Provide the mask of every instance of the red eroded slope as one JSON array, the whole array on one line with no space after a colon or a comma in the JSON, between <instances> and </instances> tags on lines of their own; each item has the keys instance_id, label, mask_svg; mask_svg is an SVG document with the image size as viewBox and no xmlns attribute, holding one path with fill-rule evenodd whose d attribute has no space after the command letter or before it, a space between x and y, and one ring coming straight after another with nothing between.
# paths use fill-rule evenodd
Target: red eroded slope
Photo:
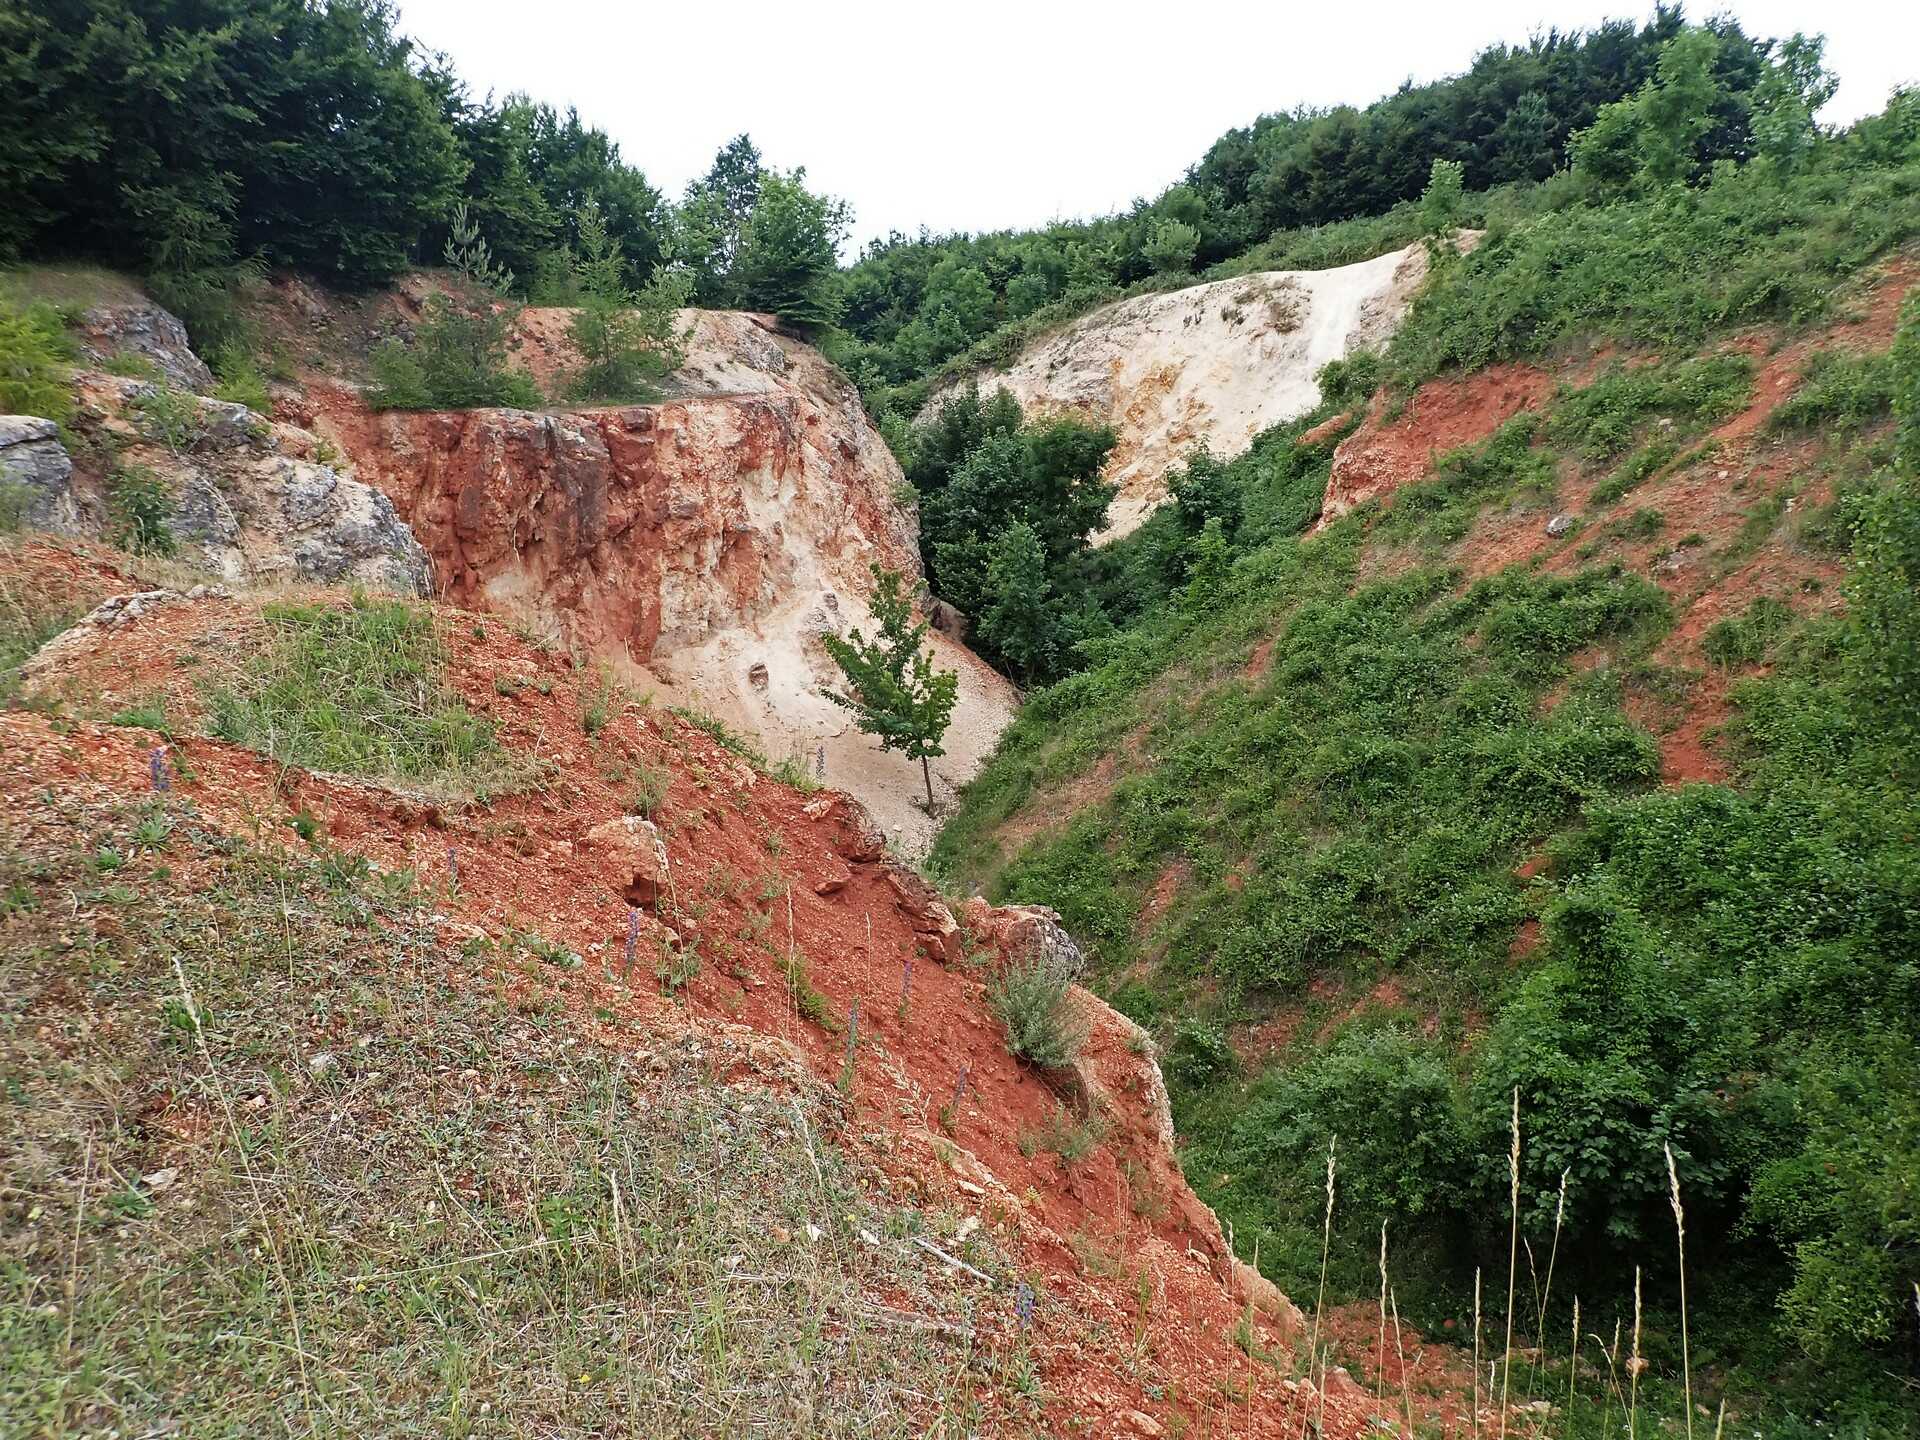
<instances>
[{"instance_id":1,"label":"red eroded slope","mask_svg":"<svg viewBox=\"0 0 1920 1440\"><path fill-rule=\"evenodd\" d=\"M1233 1344L1234 1328L1250 1315L1257 1347L1281 1357L1303 1342L1297 1310L1233 1262L1213 1216L1187 1189L1172 1156L1164 1090L1146 1036L1088 994L1075 992L1090 1034L1076 1075L1045 1077L1013 1058L984 996L996 959L1046 922L1042 916L969 902L964 933L938 896L889 860L859 809L833 791L808 795L761 775L681 718L628 702L591 735L582 723L594 680L478 615L441 610L452 687L497 723L503 744L543 763L541 787L467 809L351 779L307 773L219 741L189 737L200 702L194 675L259 643L257 603L221 596L157 599L121 623L86 625L44 652L29 681L41 694L74 696L94 716L161 691L176 730L181 792L222 829L293 845L296 816L330 845L413 875L434 895L445 945L527 931L583 958L566 989L582 1027L629 1045L635 1022L745 1029L786 1047L823 1077L838 1077L846 1058L845 1023L857 1005L859 1049L850 1093L853 1123L834 1140L880 1171L897 1201L968 1214L1019 1262L1039 1295L1029 1342L1047 1394L1048 1430L1098 1435L1215 1434L1294 1436L1323 1398ZM0 716L0 793L45 789L138 797L148 789L152 733L11 711ZM1086 1158L1070 1165L1031 1138L1056 1111L1092 1115L1105 1137ZM1324 1402L1328 1434L1362 1434L1372 1403L1336 1370ZM651 812L668 863L655 866L648 829L628 819L642 772L664 777L664 794ZM783 962L793 953L822 997L832 1029L803 1017ZM1014 1326L1009 1296L982 1289L982 1334L1004 1340ZM697 947L700 965L674 992L654 977L659 962ZM967 1081L949 1126L941 1120L964 1066ZM637 925L634 966L626 970L628 924Z\"/></svg>"}]
</instances>

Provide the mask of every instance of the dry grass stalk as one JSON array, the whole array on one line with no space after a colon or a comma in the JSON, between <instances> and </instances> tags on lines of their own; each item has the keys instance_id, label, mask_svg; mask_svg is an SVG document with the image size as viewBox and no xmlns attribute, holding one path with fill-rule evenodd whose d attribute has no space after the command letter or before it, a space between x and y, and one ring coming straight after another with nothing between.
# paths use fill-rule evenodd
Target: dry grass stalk
<instances>
[{"instance_id":1,"label":"dry grass stalk","mask_svg":"<svg viewBox=\"0 0 1920 1440\"><path fill-rule=\"evenodd\" d=\"M1580 1335L1580 1306L1577 1294L1573 1303L1572 1332L1572 1342L1569 1361L1569 1380L1567 1406L1567 1430L1568 1440L1572 1440L1574 1425L1574 1409Z\"/></svg>"},{"instance_id":2,"label":"dry grass stalk","mask_svg":"<svg viewBox=\"0 0 1920 1440\"><path fill-rule=\"evenodd\" d=\"M1543 1345L1546 1332L1546 1317L1550 1302L1551 1289L1557 1257L1557 1251L1562 1232L1566 1202L1569 1170L1563 1169L1559 1182L1553 1237L1544 1284L1538 1303L1536 1321L1536 1336Z\"/></svg>"},{"instance_id":3,"label":"dry grass stalk","mask_svg":"<svg viewBox=\"0 0 1920 1440\"><path fill-rule=\"evenodd\" d=\"M1323 1248L1318 1291L1315 1306L1314 1325L1309 1353L1309 1380L1311 1376L1313 1358L1319 1347L1330 1246L1331 1222L1335 1199L1336 1155L1337 1135L1329 1139L1326 1185L1326 1202L1323 1226ZM1306 1405L1303 1400L1301 1435L1305 1436L1307 1430ZM1321 1390L1321 1411L1324 1416L1324 1388Z\"/></svg>"},{"instance_id":4,"label":"dry grass stalk","mask_svg":"<svg viewBox=\"0 0 1920 1440\"><path fill-rule=\"evenodd\" d=\"M1384 1345L1386 1330L1388 1298L1387 1243L1387 1224L1383 1221L1380 1234L1379 1268L1380 1284L1378 1311L1378 1334L1376 1355L1375 1415L1379 1414L1383 1406L1384 1384Z\"/></svg>"},{"instance_id":5,"label":"dry grass stalk","mask_svg":"<svg viewBox=\"0 0 1920 1440\"><path fill-rule=\"evenodd\" d=\"M1628 1440L1635 1440L1637 1420L1637 1393L1639 1376L1646 1365L1641 1352L1642 1308L1641 1269L1636 1264L1634 1282L1634 1321L1631 1354L1628 1367L1630 1379L1630 1388L1628 1414Z\"/></svg>"},{"instance_id":6,"label":"dry grass stalk","mask_svg":"<svg viewBox=\"0 0 1920 1440\"><path fill-rule=\"evenodd\" d=\"M1508 1426L1508 1401L1510 1388L1513 1328L1513 1315L1518 1252L1518 1201L1521 1152L1519 1090L1517 1086L1513 1091L1510 1152L1509 1156L1511 1221L1509 1271L1509 1288L1507 1300L1505 1347L1503 1352L1499 1435L1504 1440Z\"/></svg>"},{"instance_id":7,"label":"dry grass stalk","mask_svg":"<svg viewBox=\"0 0 1920 1440\"><path fill-rule=\"evenodd\" d=\"M1479 1381L1480 1347L1482 1323L1482 1269L1476 1265L1474 1294L1473 1343L1473 1359L1472 1431L1477 1440L1480 1424L1480 1394Z\"/></svg>"},{"instance_id":8,"label":"dry grass stalk","mask_svg":"<svg viewBox=\"0 0 1920 1440\"><path fill-rule=\"evenodd\" d=\"M1389 1291L1389 1303L1392 1315L1397 1358L1400 1370L1400 1381L1406 1430L1409 1440L1414 1436L1414 1425L1407 1368L1402 1341L1401 1329L1397 1311L1397 1296Z\"/></svg>"},{"instance_id":9,"label":"dry grass stalk","mask_svg":"<svg viewBox=\"0 0 1920 1440\"><path fill-rule=\"evenodd\" d=\"M1693 1434L1693 1406L1691 1393L1685 1272L1684 1214L1677 1177L1677 1172L1670 1145L1663 1145L1670 1183L1670 1203L1675 1218L1678 1249L1683 1368L1683 1385L1686 1421L1686 1433L1690 1440Z\"/></svg>"}]
</instances>

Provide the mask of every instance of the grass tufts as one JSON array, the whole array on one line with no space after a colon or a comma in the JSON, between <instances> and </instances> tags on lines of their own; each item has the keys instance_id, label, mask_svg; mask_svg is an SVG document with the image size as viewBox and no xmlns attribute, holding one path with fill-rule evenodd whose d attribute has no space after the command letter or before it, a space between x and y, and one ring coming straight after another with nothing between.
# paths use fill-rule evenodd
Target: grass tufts
<instances>
[{"instance_id":1,"label":"grass tufts","mask_svg":"<svg viewBox=\"0 0 1920 1440\"><path fill-rule=\"evenodd\" d=\"M491 722L466 708L444 682L445 652L426 606L356 594L346 606L278 604L263 609L269 642L236 683L215 688L208 696L213 734L258 749L285 763L484 798L524 786L532 777L532 766L501 747Z\"/></svg>"}]
</instances>

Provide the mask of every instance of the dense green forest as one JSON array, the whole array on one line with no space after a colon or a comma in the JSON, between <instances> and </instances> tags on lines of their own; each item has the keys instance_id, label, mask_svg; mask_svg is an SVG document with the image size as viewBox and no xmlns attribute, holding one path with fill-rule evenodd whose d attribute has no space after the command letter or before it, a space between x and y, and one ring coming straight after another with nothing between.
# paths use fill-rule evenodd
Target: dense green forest
<instances>
[{"instance_id":1,"label":"dense green forest","mask_svg":"<svg viewBox=\"0 0 1920 1440\"><path fill-rule=\"evenodd\" d=\"M852 222L847 206L767 167L747 136L735 137L676 202L661 194L606 133L525 96L475 98L444 57L421 52L400 33L386 0L11 0L0 8L0 185L13 200L0 217L0 257L85 256L148 276L189 314L218 303L236 266L288 267L349 288L381 285L409 266L440 263L461 204L516 294L560 303L572 299L583 211L596 210L635 290L664 266L683 269L696 304L767 309L819 334L880 411L913 412L929 375L1136 286L1173 284L1210 267L1308 265L1362 257L1418 234L1412 208L1438 159L1457 164L1478 214L1542 204L1527 194L1563 166L1568 139L1654 76L1664 44L1689 30L1678 6L1662 7L1642 26L1623 22L1486 49L1465 75L1401 91L1365 107L1269 114L1220 138L1176 184L1128 213L1019 233L886 239L841 270L835 256ZM1761 148L1782 48L1710 21L1712 112L1687 157L1690 173ZM1332 221L1385 220L1341 233Z\"/></svg>"}]
</instances>

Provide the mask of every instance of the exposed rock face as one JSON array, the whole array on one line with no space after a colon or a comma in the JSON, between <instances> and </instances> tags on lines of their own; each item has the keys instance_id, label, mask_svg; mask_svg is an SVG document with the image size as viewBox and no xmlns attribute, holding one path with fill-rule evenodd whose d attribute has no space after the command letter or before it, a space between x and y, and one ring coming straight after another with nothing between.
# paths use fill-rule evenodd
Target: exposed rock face
<instances>
[{"instance_id":1,"label":"exposed rock face","mask_svg":"<svg viewBox=\"0 0 1920 1440\"><path fill-rule=\"evenodd\" d=\"M668 853L657 826L641 816L627 815L588 829L582 841L588 848L606 853L611 868L607 880L632 906L655 907L671 885Z\"/></svg>"},{"instance_id":2,"label":"exposed rock face","mask_svg":"<svg viewBox=\"0 0 1920 1440\"><path fill-rule=\"evenodd\" d=\"M1269 272L1126 300L1103 308L1030 345L1007 371L976 376L981 389L1006 388L1034 415L1073 413L1114 426L1119 436L1105 475L1121 487L1110 511L1107 539L1127 534L1167 497L1165 472L1203 444L1221 459L1239 454L1261 430L1304 414L1320 402L1315 375L1328 362L1383 343L1399 323L1427 271L1426 251L1417 245L1361 263L1322 271Z\"/></svg>"},{"instance_id":3,"label":"exposed rock face","mask_svg":"<svg viewBox=\"0 0 1920 1440\"><path fill-rule=\"evenodd\" d=\"M206 364L193 352L184 325L166 309L150 303L99 305L84 313L77 333L84 356L102 364L122 354L138 355L151 361L171 384L196 392L210 390L215 380Z\"/></svg>"},{"instance_id":4,"label":"exposed rock face","mask_svg":"<svg viewBox=\"0 0 1920 1440\"><path fill-rule=\"evenodd\" d=\"M295 427L278 425L240 405L194 396L180 397L177 424L161 428L141 409L158 394L151 382L83 371L77 382L84 412L76 424L112 434L120 447L118 465L152 473L169 495L167 527L189 560L227 581L353 583L424 595L429 583L429 560L385 495L314 456L324 453L316 437ZM109 522L106 492L101 480L76 485L70 473L64 502L74 513L73 532L104 533Z\"/></svg>"},{"instance_id":5,"label":"exposed rock face","mask_svg":"<svg viewBox=\"0 0 1920 1440\"><path fill-rule=\"evenodd\" d=\"M898 501L901 472L848 384L814 351L741 314L696 314L686 363L669 388L722 387L653 404L542 414L512 410L372 414L344 386L314 391L318 425L355 458L357 473L382 487L435 558L439 589L452 600L513 615L539 635L612 661L643 687L657 687L754 734L769 753L859 795L906 848L928 841L933 824L912 801L919 767L896 755L881 755L819 691L841 680L818 637L870 625L871 564L920 576L915 528ZM930 635L940 665L960 673L960 700L935 779L950 790L971 776L1012 714L1013 689L951 638ZM536 349L550 324L533 312L534 368L557 368L564 359Z\"/></svg>"},{"instance_id":6,"label":"exposed rock face","mask_svg":"<svg viewBox=\"0 0 1920 1440\"><path fill-rule=\"evenodd\" d=\"M963 911L969 929L979 942L1007 954L1036 957L1061 978L1078 978L1086 968L1084 956L1064 927L1059 913L1047 906L1016 904L993 906L977 895L969 899Z\"/></svg>"},{"instance_id":7,"label":"exposed rock face","mask_svg":"<svg viewBox=\"0 0 1920 1440\"><path fill-rule=\"evenodd\" d=\"M59 439L59 428L52 420L31 416L0 416L0 485L14 486L25 492L22 519L29 527L66 534L80 533L80 516L71 488L72 461Z\"/></svg>"}]
</instances>

